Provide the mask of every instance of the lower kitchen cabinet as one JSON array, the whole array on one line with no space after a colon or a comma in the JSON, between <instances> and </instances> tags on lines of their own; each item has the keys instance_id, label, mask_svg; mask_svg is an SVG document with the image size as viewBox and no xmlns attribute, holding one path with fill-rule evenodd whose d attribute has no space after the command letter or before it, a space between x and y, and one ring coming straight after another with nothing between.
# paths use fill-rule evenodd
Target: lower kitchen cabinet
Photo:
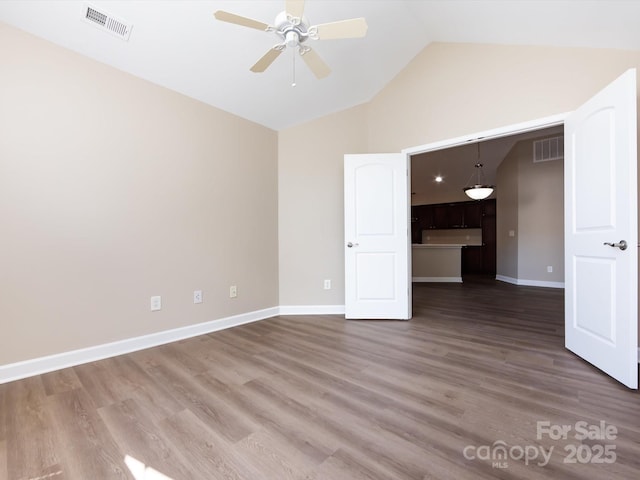
<instances>
[{"instance_id":1,"label":"lower kitchen cabinet","mask_svg":"<svg viewBox=\"0 0 640 480\"><path fill-rule=\"evenodd\" d=\"M461 267L462 275L469 274L483 274L483 246L466 246L462 248L461 257Z\"/></svg>"}]
</instances>

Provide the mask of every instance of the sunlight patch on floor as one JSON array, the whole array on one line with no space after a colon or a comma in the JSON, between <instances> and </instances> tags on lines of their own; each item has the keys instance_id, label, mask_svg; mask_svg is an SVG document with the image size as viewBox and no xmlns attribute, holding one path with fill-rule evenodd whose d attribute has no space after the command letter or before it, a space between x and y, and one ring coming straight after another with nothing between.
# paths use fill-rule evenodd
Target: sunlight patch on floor
<instances>
[{"instance_id":1,"label":"sunlight patch on floor","mask_svg":"<svg viewBox=\"0 0 640 480\"><path fill-rule=\"evenodd\" d=\"M147 466L142 462L126 454L125 458L125 462L130 471L136 480L174 480L169 477L159 472L151 467Z\"/></svg>"}]
</instances>

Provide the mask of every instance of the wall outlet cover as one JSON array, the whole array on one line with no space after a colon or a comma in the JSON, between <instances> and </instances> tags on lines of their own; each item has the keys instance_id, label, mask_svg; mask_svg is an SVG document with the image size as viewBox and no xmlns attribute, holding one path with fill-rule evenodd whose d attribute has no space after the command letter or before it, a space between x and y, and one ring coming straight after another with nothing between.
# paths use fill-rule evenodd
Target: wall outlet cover
<instances>
[{"instance_id":1,"label":"wall outlet cover","mask_svg":"<svg viewBox=\"0 0 640 480\"><path fill-rule=\"evenodd\" d=\"M151 311L157 311L161 310L162 305L161 302L161 296L152 296L150 300L150 307Z\"/></svg>"},{"instance_id":2,"label":"wall outlet cover","mask_svg":"<svg viewBox=\"0 0 640 480\"><path fill-rule=\"evenodd\" d=\"M194 304L198 304L203 302L203 295L202 290L195 290L193 296L193 300Z\"/></svg>"}]
</instances>

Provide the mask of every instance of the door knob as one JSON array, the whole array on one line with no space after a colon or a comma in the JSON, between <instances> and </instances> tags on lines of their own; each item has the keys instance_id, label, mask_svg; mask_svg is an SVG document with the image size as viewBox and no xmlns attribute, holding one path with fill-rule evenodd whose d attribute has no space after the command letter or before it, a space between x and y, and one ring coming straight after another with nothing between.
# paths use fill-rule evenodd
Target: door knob
<instances>
[{"instance_id":1,"label":"door knob","mask_svg":"<svg viewBox=\"0 0 640 480\"><path fill-rule=\"evenodd\" d=\"M622 240L618 243L603 242L605 243L603 244L614 248L620 248L620 250L626 250L628 246L626 241L624 240Z\"/></svg>"},{"instance_id":2,"label":"door knob","mask_svg":"<svg viewBox=\"0 0 640 480\"><path fill-rule=\"evenodd\" d=\"M348 242L347 245L348 248L356 247L360 244L356 243Z\"/></svg>"}]
</instances>

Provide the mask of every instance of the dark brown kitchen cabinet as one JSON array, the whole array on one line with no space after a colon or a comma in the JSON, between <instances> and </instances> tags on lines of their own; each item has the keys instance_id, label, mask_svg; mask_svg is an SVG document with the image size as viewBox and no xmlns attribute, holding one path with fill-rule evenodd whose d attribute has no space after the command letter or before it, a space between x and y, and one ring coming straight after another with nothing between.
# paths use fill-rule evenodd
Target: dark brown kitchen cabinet
<instances>
[{"instance_id":1,"label":"dark brown kitchen cabinet","mask_svg":"<svg viewBox=\"0 0 640 480\"><path fill-rule=\"evenodd\" d=\"M448 229L471 228L481 228L483 210L483 206L482 202L473 201L475 202L462 202L442 204L426 205L419 206L420 210L421 227L424 229Z\"/></svg>"},{"instance_id":2,"label":"dark brown kitchen cabinet","mask_svg":"<svg viewBox=\"0 0 640 480\"><path fill-rule=\"evenodd\" d=\"M464 206L461 204L451 203L453 204L438 204L432 206L433 216L433 220L431 228L438 229L443 229L464 228Z\"/></svg>"},{"instance_id":3,"label":"dark brown kitchen cabinet","mask_svg":"<svg viewBox=\"0 0 640 480\"><path fill-rule=\"evenodd\" d=\"M484 273L483 262L483 246L464 246L461 251L461 272L463 275L470 274L480 274Z\"/></svg>"},{"instance_id":4,"label":"dark brown kitchen cabinet","mask_svg":"<svg viewBox=\"0 0 640 480\"><path fill-rule=\"evenodd\" d=\"M431 229L435 228L434 223L434 212L433 214L434 209L432 205L424 205L420 207L421 209L421 225L422 229Z\"/></svg>"},{"instance_id":5,"label":"dark brown kitchen cabinet","mask_svg":"<svg viewBox=\"0 0 640 480\"><path fill-rule=\"evenodd\" d=\"M482 221L482 273L489 275L496 275L496 269L496 203L494 199L488 201L485 205Z\"/></svg>"},{"instance_id":6,"label":"dark brown kitchen cabinet","mask_svg":"<svg viewBox=\"0 0 640 480\"><path fill-rule=\"evenodd\" d=\"M448 228L465 228L465 205L460 203L453 204L448 204Z\"/></svg>"},{"instance_id":7,"label":"dark brown kitchen cabinet","mask_svg":"<svg viewBox=\"0 0 640 480\"><path fill-rule=\"evenodd\" d=\"M434 228L433 219L433 207L430 205L411 206L411 221L412 243L421 243L422 230Z\"/></svg>"},{"instance_id":8,"label":"dark brown kitchen cabinet","mask_svg":"<svg viewBox=\"0 0 640 480\"><path fill-rule=\"evenodd\" d=\"M496 214L496 200L494 199L488 199L481 202L482 208L482 215L485 216L495 216Z\"/></svg>"},{"instance_id":9,"label":"dark brown kitchen cabinet","mask_svg":"<svg viewBox=\"0 0 640 480\"><path fill-rule=\"evenodd\" d=\"M473 201L475 202L464 203L464 228L481 228L482 224L483 208L483 202Z\"/></svg>"},{"instance_id":10,"label":"dark brown kitchen cabinet","mask_svg":"<svg viewBox=\"0 0 640 480\"><path fill-rule=\"evenodd\" d=\"M413 244L421 243L421 229L422 231L421 222L421 206L411 206L411 240Z\"/></svg>"},{"instance_id":11,"label":"dark brown kitchen cabinet","mask_svg":"<svg viewBox=\"0 0 640 480\"><path fill-rule=\"evenodd\" d=\"M448 205L433 205L433 228L438 229L445 229L449 228L449 222Z\"/></svg>"}]
</instances>

